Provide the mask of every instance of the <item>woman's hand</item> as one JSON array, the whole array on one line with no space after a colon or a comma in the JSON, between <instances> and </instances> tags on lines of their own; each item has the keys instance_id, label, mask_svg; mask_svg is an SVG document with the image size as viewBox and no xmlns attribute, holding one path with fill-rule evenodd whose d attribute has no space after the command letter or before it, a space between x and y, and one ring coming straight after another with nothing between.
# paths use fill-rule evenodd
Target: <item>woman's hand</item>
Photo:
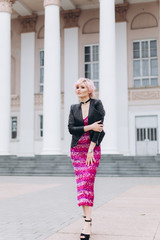
<instances>
[{"instance_id":1,"label":"woman's hand","mask_svg":"<svg viewBox=\"0 0 160 240\"><path fill-rule=\"evenodd\" d=\"M102 120L95 122L92 124L92 130L99 132L101 132L103 129L104 124L103 126L103 124L99 124L101 121Z\"/></svg>"},{"instance_id":2,"label":"woman's hand","mask_svg":"<svg viewBox=\"0 0 160 240\"><path fill-rule=\"evenodd\" d=\"M89 166L91 162L91 165L93 165L93 162L97 162L96 161L94 157L94 152L88 152L87 154L86 165L88 165Z\"/></svg>"}]
</instances>

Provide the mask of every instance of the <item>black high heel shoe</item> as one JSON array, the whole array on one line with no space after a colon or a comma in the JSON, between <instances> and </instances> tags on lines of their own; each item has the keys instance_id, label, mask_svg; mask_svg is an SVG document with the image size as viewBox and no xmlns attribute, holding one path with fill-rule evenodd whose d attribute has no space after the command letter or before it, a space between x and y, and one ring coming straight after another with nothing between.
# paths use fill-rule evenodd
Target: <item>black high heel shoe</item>
<instances>
[{"instance_id":1,"label":"black high heel shoe","mask_svg":"<svg viewBox=\"0 0 160 240\"><path fill-rule=\"evenodd\" d=\"M80 238L80 240L89 240L90 238L90 234L87 234L81 233ZM91 225L92 219L89 220L85 219L85 222L90 222L90 226ZM85 216L84 215L84 217L85 217ZM82 238L81 239L81 237L82 237Z\"/></svg>"}]
</instances>

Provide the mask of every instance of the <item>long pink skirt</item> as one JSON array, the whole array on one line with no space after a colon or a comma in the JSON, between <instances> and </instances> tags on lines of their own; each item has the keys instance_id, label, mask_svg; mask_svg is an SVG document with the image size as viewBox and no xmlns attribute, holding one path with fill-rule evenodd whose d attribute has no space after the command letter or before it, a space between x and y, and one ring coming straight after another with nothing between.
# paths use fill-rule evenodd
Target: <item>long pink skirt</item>
<instances>
[{"instance_id":1,"label":"long pink skirt","mask_svg":"<svg viewBox=\"0 0 160 240\"><path fill-rule=\"evenodd\" d=\"M89 132L85 132L82 136L75 147L71 148L71 157L75 173L77 186L77 194L78 206L83 206L81 205L88 206L93 206L94 196L94 183L97 170L97 169L99 165L101 155L101 151L100 146L96 146L94 149L94 157L96 161L95 163L94 161L92 166L91 163L88 167L86 164L86 161L88 150L90 143L90 139ZM88 125L88 118L87 116L84 120L84 126Z\"/></svg>"}]
</instances>

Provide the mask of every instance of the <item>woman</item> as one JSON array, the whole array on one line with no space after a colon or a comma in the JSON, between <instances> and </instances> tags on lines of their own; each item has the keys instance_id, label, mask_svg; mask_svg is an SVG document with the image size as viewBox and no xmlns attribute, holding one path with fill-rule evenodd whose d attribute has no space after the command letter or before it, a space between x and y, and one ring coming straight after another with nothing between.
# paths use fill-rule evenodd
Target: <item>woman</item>
<instances>
[{"instance_id":1,"label":"woman","mask_svg":"<svg viewBox=\"0 0 160 240\"><path fill-rule=\"evenodd\" d=\"M94 196L94 184L96 172L100 161L101 154L100 143L104 135L103 127L103 123L105 112L101 101L99 100L93 99L95 87L93 81L85 78L80 78L75 85L75 91L79 99L80 99L80 103L78 104L71 105L68 127L70 134L72 134L71 151L71 157L73 165L75 171L77 186L77 195L78 205L82 206L85 220L85 225L79 239L88 240L90 237L91 220L92 222L91 216L93 204Z\"/></svg>"}]
</instances>

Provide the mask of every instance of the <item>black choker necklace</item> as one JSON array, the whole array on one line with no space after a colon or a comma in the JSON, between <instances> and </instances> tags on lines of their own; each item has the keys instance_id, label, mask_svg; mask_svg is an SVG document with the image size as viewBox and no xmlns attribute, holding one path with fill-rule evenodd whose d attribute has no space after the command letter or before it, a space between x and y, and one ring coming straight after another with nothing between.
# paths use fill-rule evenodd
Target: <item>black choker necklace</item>
<instances>
[{"instance_id":1,"label":"black choker necklace","mask_svg":"<svg viewBox=\"0 0 160 240\"><path fill-rule=\"evenodd\" d=\"M80 103L84 104L90 101L91 99L91 98L87 100L88 101L82 102Z\"/></svg>"}]
</instances>

